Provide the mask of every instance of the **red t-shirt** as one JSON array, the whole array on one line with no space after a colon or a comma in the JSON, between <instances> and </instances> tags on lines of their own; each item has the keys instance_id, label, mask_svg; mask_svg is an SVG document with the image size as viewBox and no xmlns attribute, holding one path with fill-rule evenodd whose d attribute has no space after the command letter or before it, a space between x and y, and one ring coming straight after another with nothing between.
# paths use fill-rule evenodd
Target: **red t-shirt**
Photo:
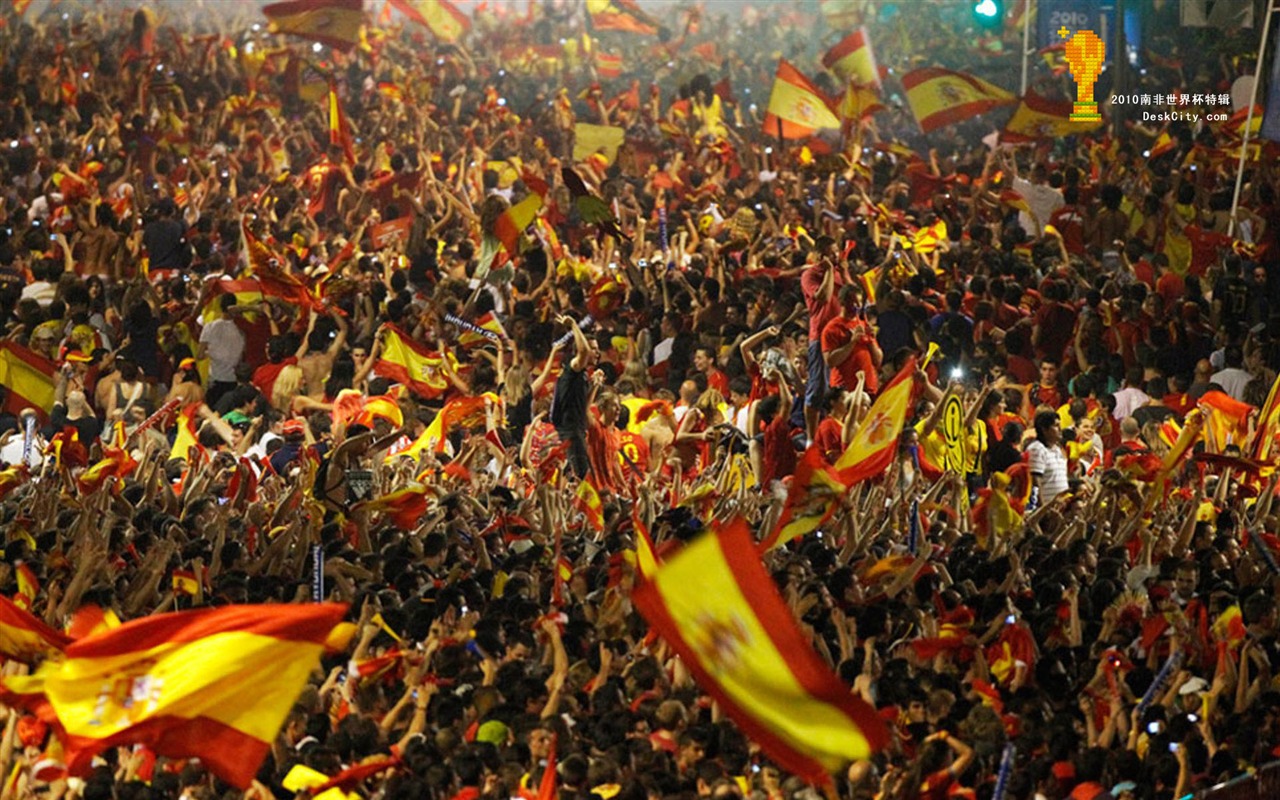
<instances>
[{"instance_id":1,"label":"red t-shirt","mask_svg":"<svg viewBox=\"0 0 1280 800\"><path fill-rule=\"evenodd\" d=\"M718 369L714 369L707 375L708 383L708 388L716 389L723 397L728 398L729 394L729 381L725 373Z\"/></svg>"},{"instance_id":2,"label":"red t-shirt","mask_svg":"<svg viewBox=\"0 0 1280 800\"><path fill-rule=\"evenodd\" d=\"M833 318L839 314L840 306L837 297L839 290L844 284L839 272L835 274L831 293L825 302L821 302L816 298L823 281L826 269L831 269L831 267L810 266L801 273L801 287L810 318L809 335L810 341L818 341L825 325Z\"/></svg>"},{"instance_id":3,"label":"red t-shirt","mask_svg":"<svg viewBox=\"0 0 1280 800\"><path fill-rule=\"evenodd\" d=\"M791 426L788 417L779 414L767 426L764 432L761 485L767 486L770 481L776 478L781 478L794 474L797 464L796 451L790 439Z\"/></svg>"},{"instance_id":4,"label":"red t-shirt","mask_svg":"<svg viewBox=\"0 0 1280 800\"><path fill-rule=\"evenodd\" d=\"M841 364L832 367L830 371L830 386L852 390L857 386L857 373L862 370L864 377L864 387L870 395L875 395L878 391L878 377L871 347L871 333L865 321L843 317L835 317L823 328L821 336L821 349L824 355L848 344L856 331L861 330L864 335Z\"/></svg>"},{"instance_id":5,"label":"red t-shirt","mask_svg":"<svg viewBox=\"0 0 1280 800\"><path fill-rule=\"evenodd\" d=\"M830 417L823 417L818 426L814 444L828 463L834 463L842 454L844 449L843 438L843 425L838 421Z\"/></svg>"}]
</instances>

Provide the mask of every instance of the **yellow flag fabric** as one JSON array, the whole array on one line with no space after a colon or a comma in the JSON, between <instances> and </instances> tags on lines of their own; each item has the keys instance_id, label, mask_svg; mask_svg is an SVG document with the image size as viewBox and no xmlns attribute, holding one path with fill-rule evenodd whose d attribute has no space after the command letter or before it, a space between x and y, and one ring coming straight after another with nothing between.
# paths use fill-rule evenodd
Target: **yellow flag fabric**
<instances>
[{"instance_id":1,"label":"yellow flag fabric","mask_svg":"<svg viewBox=\"0 0 1280 800\"><path fill-rule=\"evenodd\" d=\"M442 395L450 385L444 369L444 359L448 358L452 368L457 369L456 357L450 352L442 356L440 352L430 350L416 342L400 329L394 326L389 326L384 336L382 353L374 368L375 373L404 385L421 398L433 399Z\"/></svg>"},{"instance_id":2,"label":"yellow flag fabric","mask_svg":"<svg viewBox=\"0 0 1280 800\"><path fill-rule=\"evenodd\" d=\"M760 561L746 523L738 518L720 530L700 537L660 565L652 579L639 583L632 600L653 629L669 642L702 688L768 756L785 769L812 782L824 784L851 759L865 759L888 742L885 729L873 709L854 696L813 650Z\"/></svg>"},{"instance_id":3,"label":"yellow flag fabric","mask_svg":"<svg viewBox=\"0 0 1280 800\"><path fill-rule=\"evenodd\" d=\"M866 418L835 465L844 483L850 485L882 473L892 462L902 432L915 397L915 383L916 359L912 357L890 384L886 386L868 411Z\"/></svg>"},{"instance_id":4,"label":"yellow flag fabric","mask_svg":"<svg viewBox=\"0 0 1280 800\"><path fill-rule=\"evenodd\" d=\"M839 119L829 106L821 91L798 70L783 58L779 63L764 122L764 132L770 136L780 135L786 139L809 138L819 129L839 129L841 124Z\"/></svg>"},{"instance_id":5,"label":"yellow flag fabric","mask_svg":"<svg viewBox=\"0 0 1280 800\"><path fill-rule=\"evenodd\" d=\"M922 130L926 133L987 112L995 108L1017 102L1015 95L969 74L940 68L930 67L915 70L903 76L902 81L911 110Z\"/></svg>"},{"instance_id":6,"label":"yellow flag fabric","mask_svg":"<svg viewBox=\"0 0 1280 800\"><path fill-rule=\"evenodd\" d=\"M426 27L440 40L446 42L455 42L470 29L470 19L448 0L390 0L392 6L399 10L412 20Z\"/></svg>"},{"instance_id":7,"label":"yellow flag fabric","mask_svg":"<svg viewBox=\"0 0 1280 800\"><path fill-rule=\"evenodd\" d=\"M879 71L871 44L871 40L866 28L862 27L850 34L826 53L822 62L825 67L846 81L852 81L862 86L880 87Z\"/></svg>"},{"instance_id":8,"label":"yellow flag fabric","mask_svg":"<svg viewBox=\"0 0 1280 800\"><path fill-rule=\"evenodd\" d=\"M574 136L573 159L581 162L598 152L604 155L610 165L615 161L618 149L624 142L625 132L621 127L597 125L586 123L577 123L574 127Z\"/></svg>"},{"instance_id":9,"label":"yellow flag fabric","mask_svg":"<svg viewBox=\"0 0 1280 800\"><path fill-rule=\"evenodd\" d=\"M1055 101L1046 99L1030 91L1022 100L999 137L1001 142L1023 142L1062 137L1087 132L1100 126L1101 122L1074 121L1070 119L1073 105L1070 101Z\"/></svg>"},{"instance_id":10,"label":"yellow flag fabric","mask_svg":"<svg viewBox=\"0 0 1280 800\"><path fill-rule=\"evenodd\" d=\"M261 9L269 21L270 30L275 33L285 33L313 40L340 50L348 50L358 44L360 27L363 23L363 0L292 0L266 6Z\"/></svg>"},{"instance_id":11,"label":"yellow flag fabric","mask_svg":"<svg viewBox=\"0 0 1280 800\"><path fill-rule=\"evenodd\" d=\"M0 384L9 389L3 409L17 416L23 408L30 407L45 415L52 411L55 398L55 375L57 367L53 362L37 353L15 342L0 342Z\"/></svg>"},{"instance_id":12,"label":"yellow flag fabric","mask_svg":"<svg viewBox=\"0 0 1280 800\"><path fill-rule=\"evenodd\" d=\"M47 662L34 675L4 678L0 691L6 702L40 709L63 729L67 768L72 775L87 774L95 754L112 745L142 743L158 754L175 758L199 757L218 777L242 789L249 786L287 714L327 645L345 647L345 642L331 639L341 629L340 638L350 638L350 626L339 625L348 607L336 604L234 606L149 616L73 643L60 662Z\"/></svg>"}]
</instances>

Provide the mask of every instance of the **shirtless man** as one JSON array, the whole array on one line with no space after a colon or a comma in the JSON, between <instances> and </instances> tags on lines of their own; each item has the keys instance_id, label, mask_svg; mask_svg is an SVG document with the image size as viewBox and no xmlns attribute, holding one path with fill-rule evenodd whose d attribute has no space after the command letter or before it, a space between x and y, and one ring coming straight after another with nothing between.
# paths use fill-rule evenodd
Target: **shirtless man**
<instances>
[{"instance_id":1,"label":"shirtless man","mask_svg":"<svg viewBox=\"0 0 1280 800\"><path fill-rule=\"evenodd\" d=\"M330 341L330 332L316 329L317 316L313 310L310 318L306 340L307 346L307 353L299 358L298 365L302 369L306 395L316 400L324 397L324 386L329 377L335 359L346 343L349 327L345 318L339 314L334 316L338 328Z\"/></svg>"}]
</instances>

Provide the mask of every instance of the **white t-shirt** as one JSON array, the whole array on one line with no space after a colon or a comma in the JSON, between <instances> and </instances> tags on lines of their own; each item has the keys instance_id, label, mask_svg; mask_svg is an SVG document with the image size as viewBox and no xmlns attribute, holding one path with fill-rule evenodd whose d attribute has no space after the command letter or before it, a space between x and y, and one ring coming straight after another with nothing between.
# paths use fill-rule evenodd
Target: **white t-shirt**
<instances>
[{"instance_id":1,"label":"white t-shirt","mask_svg":"<svg viewBox=\"0 0 1280 800\"><path fill-rule=\"evenodd\" d=\"M209 378L211 382L235 382L235 368L241 360L246 344L244 335L231 319L221 318L204 325L199 342L207 345L210 362Z\"/></svg>"},{"instance_id":2,"label":"white t-shirt","mask_svg":"<svg viewBox=\"0 0 1280 800\"><path fill-rule=\"evenodd\" d=\"M1059 494L1067 491L1068 487L1067 471L1068 465L1066 453L1060 446L1048 447L1038 440L1031 443L1027 448L1029 459L1029 471L1034 475L1041 474L1040 487L1040 503L1043 505L1048 503Z\"/></svg>"},{"instance_id":3,"label":"white t-shirt","mask_svg":"<svg viewBox=\"0 0 1280 800\"><path fill-rule=\"evenodd\" d=\"M1052 213L1065 203L1062 193L1047 185L1038 185L1017 177L1013 182L1013 187L1025 200L1035 215L1035 220L1025 212L1019 212L1019 223L1030 236L1037 237L1043 234L1043 225L1048 223Z\"/></svg>"}]
</instances>

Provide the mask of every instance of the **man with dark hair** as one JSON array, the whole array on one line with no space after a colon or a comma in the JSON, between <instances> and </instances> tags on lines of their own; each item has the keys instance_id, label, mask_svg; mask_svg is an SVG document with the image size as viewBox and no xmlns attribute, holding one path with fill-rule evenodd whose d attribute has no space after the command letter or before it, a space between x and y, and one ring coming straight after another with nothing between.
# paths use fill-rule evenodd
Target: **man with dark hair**
<instances>
[{"instance_id":1,"label":"man with dark hair","mask_svg":"<svg viewBox=\"0 0 1280 800\"><path fill-rule=\"evenodd\" d=\"M222 316L205 325L200 335L198 358L210 360L209 375L210 384L206 396L206 403L213 408L224 394L236 386L235 367L240 363L244 353L246 341L244 335L231 317L238 311L235 294L228 293L220 296L218 302Z\"/></svg>"}]
</instances>

